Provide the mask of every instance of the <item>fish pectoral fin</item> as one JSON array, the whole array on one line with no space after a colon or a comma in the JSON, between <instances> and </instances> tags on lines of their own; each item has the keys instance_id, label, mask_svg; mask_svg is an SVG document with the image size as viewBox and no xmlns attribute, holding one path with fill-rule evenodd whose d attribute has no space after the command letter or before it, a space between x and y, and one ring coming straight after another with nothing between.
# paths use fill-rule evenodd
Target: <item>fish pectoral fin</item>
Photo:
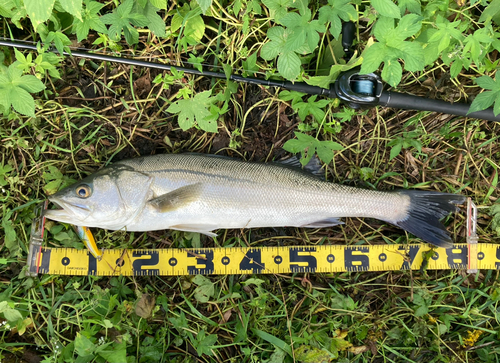
<instances>
[{"instance_id":1,"label":"fish pectoral fin","mask_svg":"<svg viewBox=\"0 0 500 363\"><path fill-rule=\"evenodd\" d=\"M201 184L197 183L181 187L170 192L162 195L153 199L152 199L147 202L161 213L170 212L185 206L197 200L201 193Z\"/></svg>"},{"instance_id":2,"label":"fish pectoral fin","mask_svg":"<svg viewBox=\"0 0 500 363\"><path fill-rule=\"evenodd\" d=\"M337 218L327 218L325 219L320 220L304 225L300 226L302 227L309 228L321 228L333 226L345 223L341 221Z\"/></svg>"},{"instance_id":3,"label":"fish pectoral fin","mask_svg":"<svg viewBox=\"0 0 500 363\"><path fill-rule=\"evenodd\" d=\"M177 224L179 225L174 225L169 227L169 229L179 230L181 231L190 232L194 232L204 234L210 237L216 237L217 235L218 234L214 233L210 231L218 228L217 227L212 225L202 224Z\"/></svg>"}]
</instances>

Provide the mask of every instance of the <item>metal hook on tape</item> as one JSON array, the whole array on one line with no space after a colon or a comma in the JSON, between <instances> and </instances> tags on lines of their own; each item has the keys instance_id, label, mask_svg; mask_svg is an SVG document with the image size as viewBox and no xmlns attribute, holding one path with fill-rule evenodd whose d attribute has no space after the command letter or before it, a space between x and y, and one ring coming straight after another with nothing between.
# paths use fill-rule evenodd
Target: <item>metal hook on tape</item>
<instances>
[{"instance_id":1,"label":"metal hook on tape","mask_svg":"<svg viewBox=\"0 0 500 363\"><path fill-rule=\"evenodd\" d=\"M47 208L48 204L48 199L38 205L34 210L35 216L32 222L31 233L29 243L29 249L27 263L27 267L26 276L37 276L40 264L41 251L44 233L44 229L45 221L44 212Z\"/></svg>"},{"instance_id":2,"label":"metal hook on tape","mask_svg":"<svg viewBox=\"0 0 500 363\"><path fill-rule=\"evenodd\" d=\"M468 251L468 273L477 273L478 271L477 264L478 266L478 237L476 232L477 224L477 208L469 196L467 199L466 236Z\"/></svg>"}]
</instances>

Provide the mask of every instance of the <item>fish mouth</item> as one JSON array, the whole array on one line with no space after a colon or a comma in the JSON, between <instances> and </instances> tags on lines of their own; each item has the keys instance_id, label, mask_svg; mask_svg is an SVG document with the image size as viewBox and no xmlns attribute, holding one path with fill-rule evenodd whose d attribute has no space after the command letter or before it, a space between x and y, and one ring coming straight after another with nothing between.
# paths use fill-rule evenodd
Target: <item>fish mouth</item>
<instances>
[{"instance_id":1,"label":"fish mouth","mask_svg":"<svg viewBox=\"0 0 500 363\"><path fill-rule=\"evenodd\" d=\"M85 220L90 214L91 210L88 206L67 202L57 197L52 196L48 198L51 203L57 207L56 209L50 209L45 211L44 216L47 218L57 221L65 223L76 224Z\"/></svg>"}]
</instances>

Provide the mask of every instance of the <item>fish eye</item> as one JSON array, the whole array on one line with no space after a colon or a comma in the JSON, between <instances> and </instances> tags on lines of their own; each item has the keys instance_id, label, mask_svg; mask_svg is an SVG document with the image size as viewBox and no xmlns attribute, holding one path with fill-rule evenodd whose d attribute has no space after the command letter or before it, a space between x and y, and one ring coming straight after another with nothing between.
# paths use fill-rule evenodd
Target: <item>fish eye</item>
<instances>
[{"instance_id":1,"label":"fish eye","mask_svg":"<svg viewBox=\"0 0 500 363\"><path fill-rule=\"evenodd\" d=\"M87 198L91 196L91 188L87 185L83 184L78 186L77 186L75 190L78 197L81 198Z\"/></svg>"}]
</instances>

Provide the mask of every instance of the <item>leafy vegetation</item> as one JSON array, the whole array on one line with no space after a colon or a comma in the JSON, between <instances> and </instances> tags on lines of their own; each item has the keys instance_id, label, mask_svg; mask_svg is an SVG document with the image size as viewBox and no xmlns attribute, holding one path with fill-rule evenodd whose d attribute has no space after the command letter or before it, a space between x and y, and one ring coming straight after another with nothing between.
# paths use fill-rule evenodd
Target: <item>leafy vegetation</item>
<instances>
[{"instance_id":1,"label":"leafy vegetation","mask_svg":"<svg viewBox=\"0 0 500 363\"><path fill-rule=\"evenodd\" d=\"M0 361L89 362L499 362L500 352L498 340L500 288L496 271L483 271L469 275L461 271L414 271L238 276L120 277L25 276L28 241L35 206L49 195L113 161L155 153L199 152L220 154L256 161L270 161L288 156L287 152L300 154L303 165L317 154L329 180L349 185L359 183L385 190L412 187L466 194L479 206L478 233L480 242L498 243L500 224L498 178L500 151L498 144L499 124L461 117L379 108L353 111L330 99L293 92L190 75L177 69L168 72L61 56L78 48L165 63L169 65L280 80L301 81L329 89L341 72L361 66L361 72L380 71L384 81L399 91L457 102L472 102L472 112L492 106L500 113L500 89L497 74L500 46L500 1L386 0L359 1L335 0L312 2L301 0L193 0L174 3L163 0L5 0L0 3L1 36L37 42L37 52L0 48L0 249ZM416 239L382 222L347 218L345 225L315 230L287 228L219 232L217 239L175 231L132 233L94 230L101 248L152 248L221 246L413 243ZM69 225L47 222L46 244L53 246L84 248ZM354 54L346 60L341 40L342 22L351 20L356 24ZM460 214L445 221L458 242L464 242L465 220Z\"/></svg>"}]
</instances>

